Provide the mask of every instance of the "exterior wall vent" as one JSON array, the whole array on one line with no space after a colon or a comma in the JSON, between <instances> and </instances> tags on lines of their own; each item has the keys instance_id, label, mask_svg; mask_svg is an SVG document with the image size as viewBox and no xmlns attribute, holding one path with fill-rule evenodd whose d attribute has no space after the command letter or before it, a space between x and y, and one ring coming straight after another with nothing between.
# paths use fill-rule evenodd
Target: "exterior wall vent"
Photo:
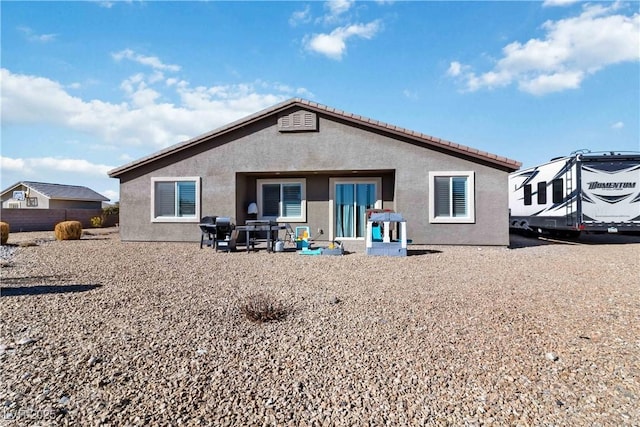
<instances>
[{"instance_id":1,"label":"exterior wall vent","mask_svg":"<svg viewBox=\"0 0 640 427\"><path fill-rule=\"evenodd\" d=\"M318 131L318 121L316 113L304 110L299 110L289 114L280 116L278 119L278 130L281 132Z\"/></svg>"}]
</instances>

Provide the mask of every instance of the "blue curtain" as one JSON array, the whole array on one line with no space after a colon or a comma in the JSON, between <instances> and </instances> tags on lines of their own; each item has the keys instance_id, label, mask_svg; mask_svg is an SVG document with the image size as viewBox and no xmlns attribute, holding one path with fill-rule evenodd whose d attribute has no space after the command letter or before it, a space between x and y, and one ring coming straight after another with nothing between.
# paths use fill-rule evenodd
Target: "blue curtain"
<instances>
[{"instance_id":1,"label":"blue curtain","mask_svg":"<svg viewBox=\"0 0 640 427\"><path fill-rule=\"evenodd\" d=\"M336 228L336 237L364 237L366 232L366 210L374 207L376 199L376 191L375 184L362 183L364 184L336 184L335 208Z\"/></svg>"},{"instance_id":2,"label":"blue curtain","mask_svg":"<svg viewBox=\"0 0 640 427\"><path fill-rule=\"evenodd\" d=\"M336 207L336 237L352 237L354 228L353 217L354 195L354 188L353 184L336 184L336 199L335 203Z\"/></svg>"},{"instance_id":3,"label":"blue curtain","mask_svg":"<svg viewBox=\"0 0 640 427\"><path fill-rule=\"evenodd\" d=\"M356 237L364 237L366 232L366 210L369 209L374 208L375 204L375 184L356 184L357 203L356 225L357 233Z\"/></svg>"}]
</instances>

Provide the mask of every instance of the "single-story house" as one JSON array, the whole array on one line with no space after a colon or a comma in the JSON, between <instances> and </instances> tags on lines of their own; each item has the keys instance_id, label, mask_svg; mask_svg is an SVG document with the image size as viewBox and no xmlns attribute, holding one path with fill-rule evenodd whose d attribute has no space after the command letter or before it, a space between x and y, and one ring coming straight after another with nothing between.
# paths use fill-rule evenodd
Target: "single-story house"
<instances>
[{"instance_id":1,"label":"single-story house","mask_svg":"<svg viewBox=\"0 0 640 427\"><path fill-rule=\"evenodd\" d=\"M108 203L109 199L89 188L82 186L47 183L28 181L21 181L7 188L0 193L2 208L11 209L101 209L103 201Z\"/></svg>"},{"instance_id":2,"label":"single-story house","mask_svg":"<svg viewBox=\"0 0 640 427\"><path fill-rule=\"evenodd\" d=\"M248 217L247 209L252 202L258 204L257 218L310 226L312 236L322 229L326 240L364 240L366 209L389 209L401 213L406 220L407 236L416 244L509 245L507 175L521 166L517 161L339 110L296 97L209 132L109 171L109 176L120 180L120 234L124 241L197 241L200 236L197 225L201 217L209 215L231 217L236 224L243 224Z\"/></svg>"}]
</instances>

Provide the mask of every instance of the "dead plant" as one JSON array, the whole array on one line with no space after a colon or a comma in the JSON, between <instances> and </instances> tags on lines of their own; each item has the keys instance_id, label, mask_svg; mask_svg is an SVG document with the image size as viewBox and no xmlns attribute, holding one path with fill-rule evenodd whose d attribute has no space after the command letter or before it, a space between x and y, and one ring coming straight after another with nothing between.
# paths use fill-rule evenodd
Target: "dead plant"
<instances>
[{"instance_id":1,"label":"dead plant","mask_svg":"<svg viewBox=\"0 0 640 427\"><path fill-rule=\"evenodd\" d=\"M261 293L257 293L246 296L240 305L240 310L245 317L253 322L260 323L283 320L291 313L292 307L270 296Z\"/></svg>"}]
</instances>

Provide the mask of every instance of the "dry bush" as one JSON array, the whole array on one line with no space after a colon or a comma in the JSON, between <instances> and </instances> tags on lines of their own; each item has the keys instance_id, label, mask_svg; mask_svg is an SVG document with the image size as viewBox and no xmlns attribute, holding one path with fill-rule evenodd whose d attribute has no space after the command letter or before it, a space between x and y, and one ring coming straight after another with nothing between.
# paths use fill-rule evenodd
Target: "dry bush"
<instances>
[{"instance_id":1,"label":"dry bush","mask_svg":"<svg viewBox=\"0 0 640 427\"><path fill-rule=\"evenodd\" d=\"M54 232L57 240L77 240L81 238L82 232L82 224L78 221L64 221L56 224Z\"/></svg>"},{"instance_id":2,"label":"dry bush","mask_svg":"<svg viewBox=\"0 0 640 427\"><path fill-rule=\"evenodd\" d=\"M102 216L95 216L90 219L92 227L97 228L103 227L104 223L104 220Z\"/></svg>"},{"instance_id":3,"label":"dry bush","mask_svg":"<svg viewBox=\"0 0 640 427\"><path fill-rule=\"evenodd\" d=\"M0 238L0 242L3 246L7 243L9 235L10 228L8 223L4 222L0 222L0 234L1 234Z\"/></svg>"},{"instance_id":4,"label":"dry bush","mask_svg":"<svg viewBox=\"0 0 640 427\"><path fill-rule=\"evenodd\" d=\"M292 308L284 303L262 293L248 295L240 305L240 309L243 315L248 319L254 322L261 323L273 321L277 321L285 319L292 310Z\"/></svg>"}]
</instances>

